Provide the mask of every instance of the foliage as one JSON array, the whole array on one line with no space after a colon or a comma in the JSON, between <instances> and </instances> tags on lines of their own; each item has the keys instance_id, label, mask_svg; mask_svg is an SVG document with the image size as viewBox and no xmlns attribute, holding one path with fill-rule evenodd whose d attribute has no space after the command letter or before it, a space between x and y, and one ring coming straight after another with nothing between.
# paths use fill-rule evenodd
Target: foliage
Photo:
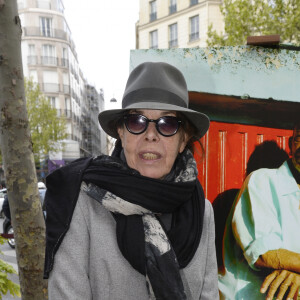
<instances>
[{"instance_id":1,"label":"foliage","mask_svg":"<svg viewBox=\"0 0 300 300\"><path fill-rule=\"evenodd\" d=\"M2 260L0 258L0 299L2 299L2 295L6 295L8 291L13 296L21 297L20 288L20 286L12 281L8 278L8 274L17 274L17 273L13 267ZM0 236L0 244L4 244L7 240ZM2 254L1 250L0 254Z\"/></svg>"},{"instance_id":2,"label":"foliage","mask_svg":"<svg viewBox=\"0 0 300 300\"><path fill-rule=\"evenodd\" d=\"M207 46L229 46L242 45L246 43L247 36L258 35L265 35L280 34L282 43L287 43L300 44L300 0L224 0L223 5L219 7L224 18L225 28L225 33L218 34L212 27L211 23L208 29L208 35Z\"/></svg>"},{"instance_id":3,"label":"foliage","mask_svg":"<svg viewBox=\"0 0 300 300\"><path fill-rule=\"evenodd\" d=\"M31 80L25 79L25 91L26 103L33 147L33 151L36 161L40 161L42 159L52 151L58 151L60 146L57 142L66 138L66 122L64 118L57 116L57 110L51 106L50 101L41 93L38 85Z\"/></svg>"}]
</instances>

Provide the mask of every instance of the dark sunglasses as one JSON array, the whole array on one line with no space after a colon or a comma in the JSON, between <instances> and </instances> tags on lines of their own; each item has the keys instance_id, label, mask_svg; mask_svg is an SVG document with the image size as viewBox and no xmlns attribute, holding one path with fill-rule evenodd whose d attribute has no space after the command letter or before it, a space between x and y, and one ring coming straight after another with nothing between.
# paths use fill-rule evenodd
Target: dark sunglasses
<instances>
[{"instance_id":1,"label":"dark sunglasses","mask_svg":"<svg viewBox=\"0 0 300 300\"><path fill-rule=\"evenodd\" d=\"M164 116L157 119L158 120L149 119L143 115L137 114L129 114L124 116L124 122L126 127L129 132L136 135L141 134L146 131L147 128L149 124L149 122L154 122L156 127L156 130L163 136L168 137L172 136L176 134L179 128L182 121L177 118L178 117L170 116Z\"/></svg>"}]
</instances>

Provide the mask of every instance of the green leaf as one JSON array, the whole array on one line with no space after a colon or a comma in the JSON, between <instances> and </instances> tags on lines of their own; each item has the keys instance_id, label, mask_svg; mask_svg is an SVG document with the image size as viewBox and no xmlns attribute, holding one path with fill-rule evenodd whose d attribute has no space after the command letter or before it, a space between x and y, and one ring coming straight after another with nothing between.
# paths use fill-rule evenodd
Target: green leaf
<instances>
[{"instance_id":1,"label":"green leaf","mask_svg":"<svg viewBox=\"0 0 300 300\"><path fill-rule=\"evenodd\" d=\"M216 32L211 24L208 29L208 33L207 46L233 46L245 44L248 36L253 35L265 35L280 34L281 38L281 43L287 43L300 44L300 0L255 0L251 1L247 0L224 0L222 5L220 7L220 11L224 18L225 32Z\"/></svg>"}]
</instances>

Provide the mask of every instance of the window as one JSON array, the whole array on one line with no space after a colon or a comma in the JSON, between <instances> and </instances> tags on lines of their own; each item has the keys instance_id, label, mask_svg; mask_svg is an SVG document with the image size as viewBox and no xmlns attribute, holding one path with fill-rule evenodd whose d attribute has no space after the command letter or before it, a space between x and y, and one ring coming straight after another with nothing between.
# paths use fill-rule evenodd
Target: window
<instances>
[{"instance_id":1,"label":"window","mask_svg":"<svg viewBox=\"0 0 300 300\"><path fill-rule=\"evenodd\" d=\"M38 78L37 71L35 70L30 70L29 73L29 77L33 82L38 83Z\"/></svg>"},{"instance_id":2,"label":"window","mask_svg":"<svg viewBox=\"0 0 300 300\"><path fill-rule=\"evenodd\" d=\"M59 92L58 76L57 72L53 71L44 71L43 74L43 90L44 92L55 93Z\"/></svg>"},{"instance_id":3,"label":"window","mask_svg":"<svg viewBox=\"0 0 300 300\"><path fill-rule=\"evenodd\" d=\"M198 4L198 0L190 0L190 6Z\"/></svg>"},{"instance_id":4,"label":"window","mask_svg":"<svg viewBox=\"0 0 300 300\"><path fill-rule=\"evenodd\" d=\"M69 98L65 98L65 116L68 118L72 117L71 116L71 105L70 100Z\"/></svg>"},{"instance_id":5,"label":"window","mask_svg":"<svg viewBox=\"0 0 300 300\"><path fill-rule=\"evenodd\" d=\"M190 19L190 41L196 40L199 39L199 16L195 16L191 18Z\"/></svg>"},{"instance_id":6,"label":"window","mask_svg":"<svg viewBox=\"0 0 300 300\"><path fill-rule=\"evenodd\" d=\"M46 9L50 10L51 8L51 1L49 0L38 0L37 3L37 7L42 9Z\"/></svg>"},{"instance_id":7,"label":"window","mask_svg":"<svg viewBox=\"0 0 300 300\"><path fill-rule=\"evenodd\" d=\"M47 44L46 44L42 46L43 56L56 57L56 50L54 46Z\"/></svg>"},{"instance_id":8,"label":"window","mask_svg":"<svg viewBox=\"0 0 300 300\"><path fill-rule=\"evenodd\" d=\"M157 19L157 12L156 1L151 1L150 4L150 22L151 22Z\"/></svg>"},{"instance_id":9,"label":"window","mask_svg":"<svg viewBox=\"0 0 300 300\"><path fill-rule=\"evenodd\" d=\"M56 50L56 48L55 47L51 45L46 44L42 46L42 54L43 52L42 60L42 64L49 65L57 65Z\"/></svg>"},{"instance_id":10,"label":"window","mask_svg":"<svg viewBox=\"0 0 300 300\"><path fill-rule=\"evenodd\" d=\"M50 36L54 35L52 33L52 20L51 18L41 17L40 18L40 31L42 36L52 37Z\"/></svg>"},{"instance_id":11,"label":"window","mask_svg":"<svg viewBox=\"0 0 300 300\"><path fill-rule=\"evenodd\" d=\"M65 109L70 110L71 108L70 103L70 99L69 98L65 98Z\"/></svg>"},{"instance_id":12,"label":"window","mask_svg":"<svg viewBox=\"0 0 300 300\"><path fill-rule=\"evenodd\" d=\"M35 65L37 64L37 56L35 54L35 45L33 44L29 44L28 47L28 64Z\"/></svg>"},{"instance_id":13,"label":"window","mask_svg":"<svg viewBox=\"0 0 300 300\"><path fill-rule=\"evenodd\" d=\"M158 47L158 31L156 30L151 32L150 33L150 48L153 49L157 49Z\"/></svg>"},{"instance_id":14,"label":"window","mask_svg":"<svg viewBox=\"0 0 300 300\"><path fill-rule=\"evenodd\" d=\"M177 23L170 25L169 28L169 48L176 47L178 45L177 32Z\"/></svg>"},{"instance_id":15,"label":"window","mask_svg":"<svg viewBox=\"0 0 300 300\"><path fill-rule=\"evenodd\" d=\"M69 94L70 92L69 76L69 74L67 73L63 73L63 91L65 94Z\"/></svg>"},{"instance_id":16,"label":"window","mask_svg":"<svg viewBox=\"0 0 300 300\"><path fill-rule=\"evenodd\" d=\"M33 44L29 44L28 47L28 54L31 56L35 55L35 45Z\"/></svg>"},{"instance_id":17,"label":"window","mask_svg":"<svg viewBox=\"0 0 300 300\"><path fill-rule=\"evenodd\" d=\"M56 97L48 97L48 99L52 107L52 108L56 108Z\"/></svg>"},{"instance_id":18,"label":"window","mask_svg":"<svg viewBox=\"0 0 300 300\"><path fill-rule=\"evenodd\" d=\"M177 10L177 0L170 0L169 13L170 14L172 14L176 12Z\"/></svg>"},{"instance_id":19,"label":"window","mask_svg":"<svg viewBox=\"0 0 300 300\"><path fill-rule=\"evenodd\" d=\"M63 48L62 57L62 66L67 67L68 67L69 63L68 58L68 52L67 48Z\"/></svg>"}]
</instances>

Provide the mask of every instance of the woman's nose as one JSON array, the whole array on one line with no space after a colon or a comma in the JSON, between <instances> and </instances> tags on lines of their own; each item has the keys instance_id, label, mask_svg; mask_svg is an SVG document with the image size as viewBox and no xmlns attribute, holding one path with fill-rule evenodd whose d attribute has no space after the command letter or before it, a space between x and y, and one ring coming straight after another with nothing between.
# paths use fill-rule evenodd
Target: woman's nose
<instances>
[{"instance_id":1,"label":"woman's nose","mask_svg":"<svg viewBox=\"0 0 300 300\"><path fill-rule=\"evenodd\" d=\"M145 132L145 139L149 141L158 141L159 139L159 134L156 128L155 123L151 122L149 122L147 129Z\"/></svg>"}]
</instances>

